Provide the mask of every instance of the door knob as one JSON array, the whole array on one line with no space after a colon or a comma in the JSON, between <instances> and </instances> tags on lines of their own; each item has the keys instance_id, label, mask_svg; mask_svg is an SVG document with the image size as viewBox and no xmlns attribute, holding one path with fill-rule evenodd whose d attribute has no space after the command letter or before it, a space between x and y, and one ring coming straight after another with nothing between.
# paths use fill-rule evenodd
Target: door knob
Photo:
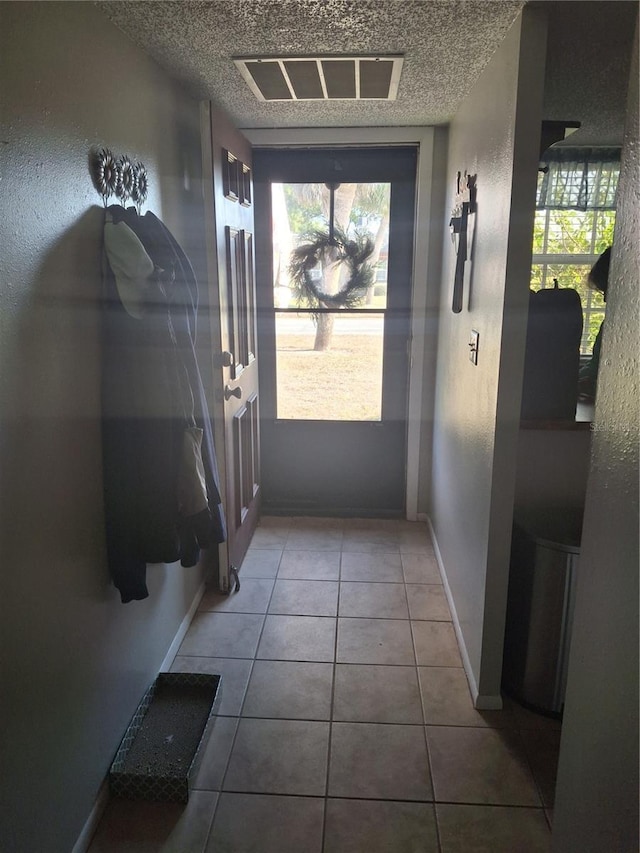
<instances>
[{"instance_id":1,"label":"door knob","mask_svg":"<svg viewBox=\"0 0 640 853\"><path fill-rule=\"evenodd\" d=\"M226 367L233 366L234 362L234 358L233 354L229 351L222 351L220 355L220 360L221 366Z\"/></svg>"},{"instance_id":2,"label":"door knob","mask_svg":"<svg viewBox=\"0 0 640 853\"><path fill-rule=\"evenodd\" d=\"M242 390L240 386L232 389L228 384L224 390L224 396L226 401L230 400L231 397L235 397L240 400L242 396Z\"/></svg>"}]
</instances>

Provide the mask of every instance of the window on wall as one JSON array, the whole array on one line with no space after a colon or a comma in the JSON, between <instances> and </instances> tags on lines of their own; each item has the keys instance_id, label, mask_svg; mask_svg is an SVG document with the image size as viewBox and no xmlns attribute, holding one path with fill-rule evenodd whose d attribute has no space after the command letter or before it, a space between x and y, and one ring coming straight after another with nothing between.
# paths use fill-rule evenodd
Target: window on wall
<instances>
[{"instance_id":1,"label":"window on wall","mask_svg":"<svg viewBox=\"0 0 640 853\"><path fill-rule=\"evenodd\" d=\"M604 316L604 302L601 294L587 286L589 271L601 253L612 244L615 220L615 201L619 172L620 149L565 149L548 150L539 172L533 244L533 255L530 287L535 290L552 286L556 278L560 287L571 287L577 289L582 301L584 320L581 350L583 354L591 353L594 341Z\"/></svg>"}]
</instances>

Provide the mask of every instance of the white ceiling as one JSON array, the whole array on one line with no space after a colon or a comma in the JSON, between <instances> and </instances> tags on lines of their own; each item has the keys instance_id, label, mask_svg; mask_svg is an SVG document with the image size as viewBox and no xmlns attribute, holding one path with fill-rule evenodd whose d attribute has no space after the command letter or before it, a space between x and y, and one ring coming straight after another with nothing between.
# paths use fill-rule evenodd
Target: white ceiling
<instances>
[{"instance_id":1,"label":"white ceiling","mask_svg":"<svg viewBox=\"0 0 640 853\"><path fill-rule=\"evenodd\" d=\"M183 81L195 97L210 99L223 108L240 128L427 125L448 123L524 5L524 0L213 0L209 2L120 0L96 3L109 19L175 77ZM259 102L242 79L231 58L237 55L301 55L404 53L405 60L396 102L327 102L269 103Z\"/></svg>"}]
</instances>

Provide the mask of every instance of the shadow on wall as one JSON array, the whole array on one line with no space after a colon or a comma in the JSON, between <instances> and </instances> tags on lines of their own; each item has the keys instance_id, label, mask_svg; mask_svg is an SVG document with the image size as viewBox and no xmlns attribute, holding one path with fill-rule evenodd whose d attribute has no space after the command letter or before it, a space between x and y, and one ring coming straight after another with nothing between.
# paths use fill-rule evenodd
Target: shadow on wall
<instances>
[{"instance_id":1,"label":"shadow on wall","mask_svg":"<svg viewBox=\"0 0 640 853\"><path fill-rule=\"evenodd\" d=\"M68 588L72 596L102 600L112 596L105 555L103 519L100 426L100 319L102 207L90 208L46 253L25 294L18 294L19 306L3 355L6 374L5 419L2 434L4 500L3 525L3 554L6 564L19 568L5 580L14 588L9 600L19 602L33 589L45 602L49 588Z\"/></svg>"}]
</instances>

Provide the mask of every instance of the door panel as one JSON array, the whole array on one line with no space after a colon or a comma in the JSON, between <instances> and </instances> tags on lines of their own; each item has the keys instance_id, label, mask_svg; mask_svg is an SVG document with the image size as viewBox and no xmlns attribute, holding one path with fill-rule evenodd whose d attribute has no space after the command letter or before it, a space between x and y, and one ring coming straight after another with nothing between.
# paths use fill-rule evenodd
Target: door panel
<instances>
[{"instance_id":1,"label":"door panel","mask_svg":"<svg viewBox=\"0 0 640 853\"><path fill-rule=\"evenodd\" d=\"M257 221L266 225L257 234L256 258L261 390L262 492L263 505L273 512L385 515L405 514L408 363L416 156L416 149L368 149L254 150L255 201ZM389 227L385 256L373 271L384 280L354 307L336 308L308 304L297 295L289 267L290 248L304 241L305 212L290 202L309 195L316 206L318 224L329 207L322 197L324 183L341 183L347 201L342 213L344 227L370 229L372 239L380 216L371 200L377 187L386 198ZM330 349L321 352L315 324L321 315L330 315L334 323ZM326 263L322 258L322 270L314 273L326 283ZM290 234L282 236L281 220L286 217ZM337 191L333 209L338 210Z\"/></svg>"},{"instance_id":2,"label":"door panel","mask_svg":"<svg viewBox=\"0 0 640 853\"><path fill-rule=\"evenodd\" d=\"M215 220L219 292L220 352L215 360L222 370L225 478L225 505L228 527L227 563L239 569L256 526L260 509L258 379L254 253L254 222L251 179L251 148L247 140L233 127L222 113L214 110L211 114L211 129Z\"/></svg>"}]
</instances>

